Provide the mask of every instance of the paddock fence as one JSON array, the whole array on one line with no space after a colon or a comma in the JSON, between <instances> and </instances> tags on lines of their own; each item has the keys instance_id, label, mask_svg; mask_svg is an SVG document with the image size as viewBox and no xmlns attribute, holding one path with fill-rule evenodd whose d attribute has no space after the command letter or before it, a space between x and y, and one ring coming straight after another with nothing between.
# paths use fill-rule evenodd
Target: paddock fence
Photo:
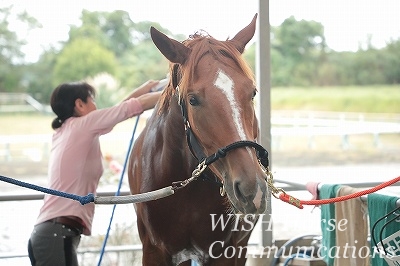
<instances>
[{"instance_id":1,"label":"paddock fence","mask_svg":"<svg viewBox=\"0 0 400 266\"><path fill-rule=\"evenodd\" d=\"M329 138L329 141L336 140L338 146L342 149L349 149L352 147L351 142L351 137L358 136L364 136L369 145L377 149L384 147L381 140L383 136L390 136L398 137L400 132L400 114L378 114L326 112L292 111L272 111L271 122L272 149L279 150L284 149L284 141L295 138L303 138L307 149L316 149L320 139ZM15 160L23 160L40 161L48 159L51 141L51 134L11 135L0 135L0 160L7 162ZM111 132L99 138L105 147L110 146L114 147L118 146L124 147L123 142L129 141L132 132ZM121 142L120 146L117 142Z\"/></svg>"}]
</instances>

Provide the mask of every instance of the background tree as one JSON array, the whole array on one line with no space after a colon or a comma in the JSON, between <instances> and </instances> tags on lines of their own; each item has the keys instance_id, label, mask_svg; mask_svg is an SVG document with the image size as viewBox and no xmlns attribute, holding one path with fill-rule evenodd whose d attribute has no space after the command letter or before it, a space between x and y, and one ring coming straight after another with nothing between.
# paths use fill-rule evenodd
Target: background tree
<instances>
[{"instance_id":1,"label":"background tree","mask_svg":"<svg viewBox=\"0 0 400 266\"><path fill-rule=\"evenodd\" d=\"M68 40L65 47L69 46L73 42L78 39L89 39L95 41L106 49L114 54L117 65L114 72L109 74L115 74L121 85L127 89L136 87L150 79L160 79L164 78L168 70L168 63L152 42L149 29L153 26L171 36L170 31L164 28L158 23L151 22L147 21L135 23L131 20L128 13L124 11L104 12L91 12L83 10L81 16L82 26L71 26ZM180 39L184 39L182 35L175 35L174 38Z\"/></svg>"},{"instance_id":2,"label":"background tree","mask_svg":"<svg viewBox=\"0 0 400 266\"><path fill-rule=\"evenodd\" d=\"M382 53L383 52L371 47L366 50L360 50L356 53L354 55L352 63L352 67L354 75L355 84L359 85L378 84L385 84L385 76L382 70L385 63L382 59Z\"/></svg>"},{"instance_id":3,"label":"background tree","mask_svg":"<svg viewBox=\"0 0 400 266\"><path fill-rule=\"evenodd\" d=\"M302 85L309 85L315 82L316 77L318 77L317 64L322 62L327 49L324 33L324 27L320 23L313 21L308 21L304 20L298 21L292 16L284 20L284 21L279 27L271 27L272 36L271 37L271 76L274 77L274 70L279 71L277 78L272 80L272 85L287 85L291 84Z\"/></svg>"},{"instance_id":4,"label":"background tree","mask_svg":"<svg viewBox=\"0 0 400 266\"><path fill-rule=\"evenodd\" d=\"M102 12L90 12L86 10L83 10L81 16L82 26L71 26L69 34L69 38L68 42L72 42L76 39L85 38L96 40L101 45L114 53L117 58L121 56L127 49L131 49L134 44L134 33L133 35L134 24L126 11Z\"/></svg>"},{"instance_id":5,"label":"background tree","mask_svg":"<svg viewBox=\"0 0 400 266\"><path fill-rule=\"evenodd\" d=\"M324 27L319 22L302 20L298 21L292 16L284 20L284 21L279 27L275 29L276 38L277 42L275 47L279 50L281 54L297 62L303 61L305 56L308 57L313 57L316 51L322 51L326 49L326 45L324 33Z\"/></svg>"},{"instance_id":6,"label":"background tree","mask_svg":"<svg viewBox=\"0 0 400 266\"><path fill-rule=\"evenodd\" d=\"M169 35L170 31L164 28L158 23L146 21L137 23L134 23L127 12L119 10L111 12L90 12L83 9L81 16L82 26L71 26L69 34L68 42L72 42L77 38L88 38L96 40L103 46L114 53L117 59L124 58L126 52L129 51L142 42L145 42L151 39L149 30L151 25Z\"/></svg>"},{"instance_id":7,"label":"background tree","mask_svg":"<svg viewBox=\"0 0 400 266\"><path fill-rule=\"evenodd\" d=\"M117 63L113 53L105 48L95 40L85 38L83 39L76 39L72 42L66 45L58 56L56 60L53 76L53 87L64 82L81 80L104 72L114 75L117 67Z\"/></svg>"},{"instance_id":8,"label":"background tree","mask_svg":"<svg viewBox=\"0 0 400 266\"><path fill-rule=\"evenodd\" d=\"M386 79L386 83L391 84L399 84L400 82L400 38L396 40L391 40L386 47L382 49L382 54L383 58L379 58L379 61L380 60L384 59L385 63L382 70L385 74Z\"/></svg>"},{"instance_id":9,"label":"background tree","mask_svg":"<svg viewBox=\"0 0 400 266\"><path fill-rule=\"evenodd\" d=\"M21 51L21 47L27 42L18 38L17 34L9 29L9 20L14 14L19 21L27 27L27 31L41 26L37 21L37 20L30 16L25 12L15 14L12 11L12 6L0 8L0 92L11 92L24 91L21 83L22 75L22 71L20 65L23 64L24 55Z\"/></svg>"},{"instance_id":10,"label":"background tree","mask_svg":"<svg viewBox=\"0 0 400 266\"><path fill-rule=\"evenodd\" d=\"M36 63L29 64L24 67L23 83L25 88L25 91L31 95L37 100L44 103L50 103L50 95L54 88L53 85L53 73L59 52L56 48L50 47L41 55Z\"/></svg>"},{"instance_id":11,"label":"background tree","mask_svg":"<svg viewBox=\"0 0 400 266\"><path fill-rule=\"evenodd\" d=\"M102 108L109 107L122 100L127 94L121 87L119 81L114 78L114 77L107 73L101 73L95 76L85 79L85 81L92 85L96 90L96 104L98 108Z\"/></svg>"}]
</instances>

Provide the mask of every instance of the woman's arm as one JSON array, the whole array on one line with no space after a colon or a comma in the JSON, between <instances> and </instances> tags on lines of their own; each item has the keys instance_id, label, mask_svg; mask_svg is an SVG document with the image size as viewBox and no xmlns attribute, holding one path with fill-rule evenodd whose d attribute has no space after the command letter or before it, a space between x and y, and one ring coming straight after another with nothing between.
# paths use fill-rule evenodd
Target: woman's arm
<instances>
[{"instance_id":1,"label":"woman's arm","mask_svg":"<svg viewBox=\"0 0 400 266\"><path fill-rule=\"evenodd\" d=\"M150 92L152 88L158 84L159 82L160 81L149 80L134 90L131 94L126 97L123 101L125 101L132 98L139 98L140 96Z\"/></svg>"},{"instance_id":2,"label":"woman's arm","mask_svg":"<svg viewBox=\"0 0 400 266\"><path fill-rule=\"evenodd\" d=\"M96 133L104 134L108 132L118 123L125 120L130 117L137 115L147 110L154 108L160 97L162 92L150 92L152 87L159 83L156 81L148 81L135 90L123 101L119 104L112 107L95 110L83 116L78 120L82 123L81 126L92 130Z\"/></svg>"},{"instance_id":3,"label":"woman's arm","mask_svg":"<svg viewBox=\"0 0 400 266\"><path fill-rule=\"evenodd\" d=\"M163 91L155 92L151 92L151 89L159 83L159 81L149 80L134 90L131 94L126 97L123 101L125 101L132 98L137 98L141 104L143 108L144 111L154 108L162 92Z\"/></svg>"},{"instance_id":4,"label":"woman's arm","mask_svg":"<svg viewBox=\"0 0 400 266\"><path fill-rule=\"evenodd\" d=\"M141 104L143 108L144 111L154 108L159 99L161 95L162 91L157 91L159 92L150 92L142 95L138 97L137 98Z\"/></svg>"}]
</instances>

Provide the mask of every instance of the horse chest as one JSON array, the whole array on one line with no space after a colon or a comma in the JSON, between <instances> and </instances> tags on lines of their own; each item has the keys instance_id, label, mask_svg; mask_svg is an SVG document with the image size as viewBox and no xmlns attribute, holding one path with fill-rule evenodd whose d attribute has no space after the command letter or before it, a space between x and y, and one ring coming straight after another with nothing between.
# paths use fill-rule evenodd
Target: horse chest
<instances>
[{"instance_id":1,"label":"horse chest","mask_svg":"<svg viewBox=\"0 0 400 266\"><path fill-rule=\"evenodd\" d=\"M228 219L225 213L227 209L226 200L220 196L218 187L214 187L208 183L198 183L184 189L188 189L184 191L179 191L171 197L163 199L163 204L157 204L151 203L145 204L143 211L151 231L155 232L153 235L168 239L171 231L176 235L180 235L174 239L182 239L182 242L190 242L195 241L203 245L210 239L209 233L213 235L216 240L227 234L219 226L217 231L213 229L216 220L221 219L225 221ZM226 229L230 224L226 222Z\"/></svg>"},{"instance_id":2,"label":"horse chest","mask_svg":"<svg viewBox=\"0 0 400 266\"><path fill-rule=\"evenodd\" d=\"M247 245L248 238L252 231L234 231L232 226L228 228L222 236L218 239L214 239L205 246L201 247L193 240L189 246L182 249L172 254L172 261L173 265L178 265L183 262L189 260L196 261L198 265L209 265L210 261L214 260L218 254L224 254L226 249L229 248L231 253L232 250L241 250L243 244ZM209 232L208 237L213 233Z\"/></svg>"},{"instance_id":3,"label":"horse chest","mask_svg":"<svg viewBox=\"0 0 400 266\"><path fill-rule=\"evenodd\" d=\"M228 217L225 213L227 209L226 200L219 195L219 189L211 184L205 182L193 185L193 190L188 186L186 191L179 191L171 197L160 200L157 205L153 202L145 203L140 210L153 243L159 246L163 246L170 253L175 253L178 258L186 258L192 256L204 257L208 252L208 248L214 241L225 241L230 238L234 221L234 217Z\"/></svg>"},{"instance_id":4,"label":"horse chest","mask_svg":"<svg viewBox=\"0 0 400 266\"><path fill-rule=\"evenodd\" d=\"M195 211L188 206L189 202L179 204L172 208L167 206L175 206L167 204L163 209L166 216L162 219L152 219L150 214L149 225L151 229L147 231L150 233L153 244L166 251L171 257L173 265L178 265L183 262L190 260L197 261L199 265L205 265L211 260L210 253L213 248L217 247L219 252L221 252L222 245L227 246L237 245L237 241L246 237L252 232L237 230L242 227L236 224L235 216L229 216L225 214L226 206L221 203L221 206L209 205L206 200L204 205L212 209L212 213L208 212L204 212L204 208L198 208ZM161 209L151 211L160 214Z\"/></svg>"},{"instance_id":5,"label":"horse chest","mask_svg":"<svg viewBox=\"0 0 400 266\"><path fill-rule=\"evenodd\" d=\"M178 265L183 262L190 260L195 261L200 265L202 265L208 262L210 258L209 254L208 253L198 249L194 248L190 249L184 249L180 251L173 255L172 256L172 262L174 265Z\"/></svg>"}]
</instances>

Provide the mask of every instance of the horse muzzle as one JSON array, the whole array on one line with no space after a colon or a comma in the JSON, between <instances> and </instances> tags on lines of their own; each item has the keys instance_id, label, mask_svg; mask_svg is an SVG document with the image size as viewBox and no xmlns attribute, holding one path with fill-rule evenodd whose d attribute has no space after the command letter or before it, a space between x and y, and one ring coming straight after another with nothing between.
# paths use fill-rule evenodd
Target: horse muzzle
<instances>
[{"instance_id":1,"label":"horse muzzle","mask_svg":"<svg viewBox=\"0 0 400 266\"><path fill-rule=\"evenodd\" d=\"M269 190L267 184L263 175L258 173L257 173L255 179L251 180L245 177L237 177L231 182L227 181L224 185L224 189L229 200L232 206L236 213L249 214L261 214L265 212L267 208L267 203Z\"/></svg>"}]
</instances>

